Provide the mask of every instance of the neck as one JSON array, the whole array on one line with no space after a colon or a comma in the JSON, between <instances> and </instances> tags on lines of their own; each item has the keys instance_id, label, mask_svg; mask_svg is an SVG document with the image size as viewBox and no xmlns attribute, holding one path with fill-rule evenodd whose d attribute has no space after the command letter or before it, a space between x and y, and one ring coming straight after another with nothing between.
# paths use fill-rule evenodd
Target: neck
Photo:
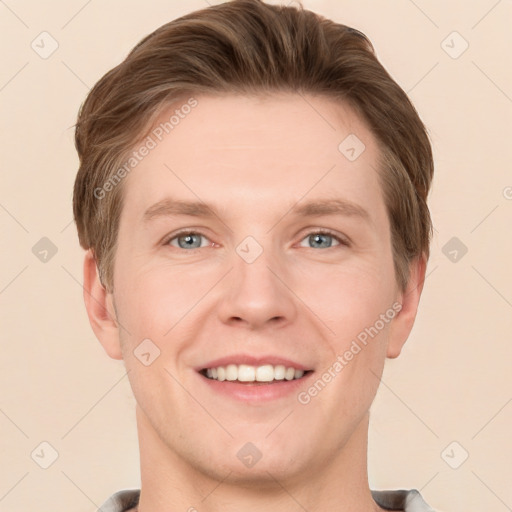
<instances>
[{"instance_id":1,"label":"neck","mask_svg":"<svg viewBox=\"0 0 512 512\"><path fill-rule=\"evenodd\" d=\"M141 492L137 512L170 512L177 510L192 512L239 512L255 512L263 510L271 512L296 512L300 507L304 510L320 510L346 512L374 512L383 510L373 500L368 484L366 456L367 449L368 415L364 417L344 446L329 460L310 461L300 473L289 475L285 464L275 467L263 467L263 458L248 476L243 476L219 462L215 471L205 469L205 465L198 461L186 460L165 444L137 404L137 416L141 469Z\"/></svg>"}]
</instances>

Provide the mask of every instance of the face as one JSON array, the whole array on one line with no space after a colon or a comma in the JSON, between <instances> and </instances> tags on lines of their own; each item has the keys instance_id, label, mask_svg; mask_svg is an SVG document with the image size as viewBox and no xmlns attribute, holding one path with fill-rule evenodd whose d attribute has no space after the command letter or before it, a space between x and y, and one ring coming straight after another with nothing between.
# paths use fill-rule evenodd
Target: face
<instances>
[{"instance_id":1,"label":"face","mask_svg":"<svg viewBox=\"0 0 512 512\"><path fill-rule=\"evenodd\" d=\"M197 105L160 141L153 135L156 144L126 178L115 264L113 302L120 328L104 345L119 343L138 407L139 438L151 440L167 458L221 479L226 475L251 481L269 472L277 478L317 472L340 453L365 420L376 391L386 354L406 339L398 331L400 294L394 275L389 223L377 172L378 149L373 135L349 107L326 99L289 94L264 98L197 96ZM175 106L157 124L169 119Z\"/></svg>"}]
</instances>

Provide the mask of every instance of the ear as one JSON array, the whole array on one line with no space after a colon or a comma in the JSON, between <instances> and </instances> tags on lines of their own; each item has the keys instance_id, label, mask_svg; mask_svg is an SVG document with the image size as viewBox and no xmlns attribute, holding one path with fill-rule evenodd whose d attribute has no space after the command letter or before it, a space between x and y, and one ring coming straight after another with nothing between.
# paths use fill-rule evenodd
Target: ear
<instances>
[{"instance_id":1,"label":"ear","mask_svg":"<svg viewBox=\"0 0 512 512\"><path fill-rule=\"evenodd\" d=\"M426 258L423 254L409 264L409 280L406 289L398 294L397 300L402 306L400 310L391 323L389 340L387 350L387 358L394 358L398 357L412 329L416 316L420 298L423 288L427 263Z\"/></svg>"},{"instance_id":2,"label":"ear","mask_svg":"<svg viewBox=\"0 0 512 512\"><path fill-rule=\"evenodd\" d=\"M88 250L85 256L84 263L84 281L83 292L84 300L89 320L92 328L96 336L109 356L114 359L122 359L122 354L119 336L119 327L117 322L112 293L107 292L100 280L96 262L92 250Z\"/></svg>"}]
</instances>

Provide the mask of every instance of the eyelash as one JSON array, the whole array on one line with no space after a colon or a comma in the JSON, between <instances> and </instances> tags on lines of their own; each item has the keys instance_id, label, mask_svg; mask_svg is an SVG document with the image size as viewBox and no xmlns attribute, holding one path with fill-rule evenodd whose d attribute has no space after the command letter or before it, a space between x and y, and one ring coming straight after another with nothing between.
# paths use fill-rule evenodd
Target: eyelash
<instances>
[{"instance_id":1,"label":"eyelash","mask_svg":"<svg viewBox=\"0 0 512 512\"><path fill-rule=\"evenodd\" d=\"M333 238L338 242L340 246L350 247L350 242L346 239L335 233L327 229L320 230L316 230L306 233L301 240L301 241L310 236L315 235L327 235ZM189 230L184 230L166 237L162 243L162 245L166 246L170 246L171 241L185 235L198 235L203 237L209 240L207 236L201 232L188 229ZM207 247L199 247L188 249L184 249L177 247L171 246L176 249L181 249L185 251L193 251L206 248ZM333 247L324 248L324 250L328 249L332 249L339 246L331 246ZM311 249L315 248L309 247Z\"/></svg>"}]
</instances>

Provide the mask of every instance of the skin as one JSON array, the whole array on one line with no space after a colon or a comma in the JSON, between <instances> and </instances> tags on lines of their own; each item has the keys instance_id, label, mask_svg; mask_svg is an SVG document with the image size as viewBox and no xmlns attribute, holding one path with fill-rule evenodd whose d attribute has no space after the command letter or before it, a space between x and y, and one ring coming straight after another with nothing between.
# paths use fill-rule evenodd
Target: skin
<instances>
[{"instance_id":1,"label":"skin","mask_svg":"<svg viewBox=\"0 0 512 512\"><path fill-rule=\"evenodd\" d=\"M380 509L370 495L366 463L369 408L376 394L385 359L397 357L412 328L423 285L426 263L423 257L410 263L411 276L406 291L399 290L394 276L389 223L377 174L378 147L372 133L349 107L326 98L291 94L267 97L199 96L197 107L139 163L123 182L124 194L111 294L100 283L91 251L86 254L84 266L84 297L92 328L110 358L123 359L135 397L141 460L140 512L192 511L191 506L202 512L329 510L370 512ZM194 367L234 352L282 355L304 364L321 376L349 347L358 334L374 324L397 301L403 308L307 405L299 403L296 394L261 404L237 401L213 392ZM142 216L149 207L167 197L214 204L219 217L159 216L145 223ZM354 202L368 211L368 222L356 216L334 215L298 217L288 211L292 206L327 198L340 198ZM159 348L160 356L149 366L142 365L132 352L147 337ZM355 134L367 147L352 163L337 148L349 134ZM249 235L264 249L261 255L249 265L235 249ZM197 249L181 248L176 237L169 245L163 238L185 228L205 236L197 238ZM259 449L263 457L250 469L240 462L236 452L249 441ZM351 243L345 246L329 236L315 244L314 234L326 228ZM162 112L162 120L169 119L169 112Z\"/></svg>"}]
</instances>

